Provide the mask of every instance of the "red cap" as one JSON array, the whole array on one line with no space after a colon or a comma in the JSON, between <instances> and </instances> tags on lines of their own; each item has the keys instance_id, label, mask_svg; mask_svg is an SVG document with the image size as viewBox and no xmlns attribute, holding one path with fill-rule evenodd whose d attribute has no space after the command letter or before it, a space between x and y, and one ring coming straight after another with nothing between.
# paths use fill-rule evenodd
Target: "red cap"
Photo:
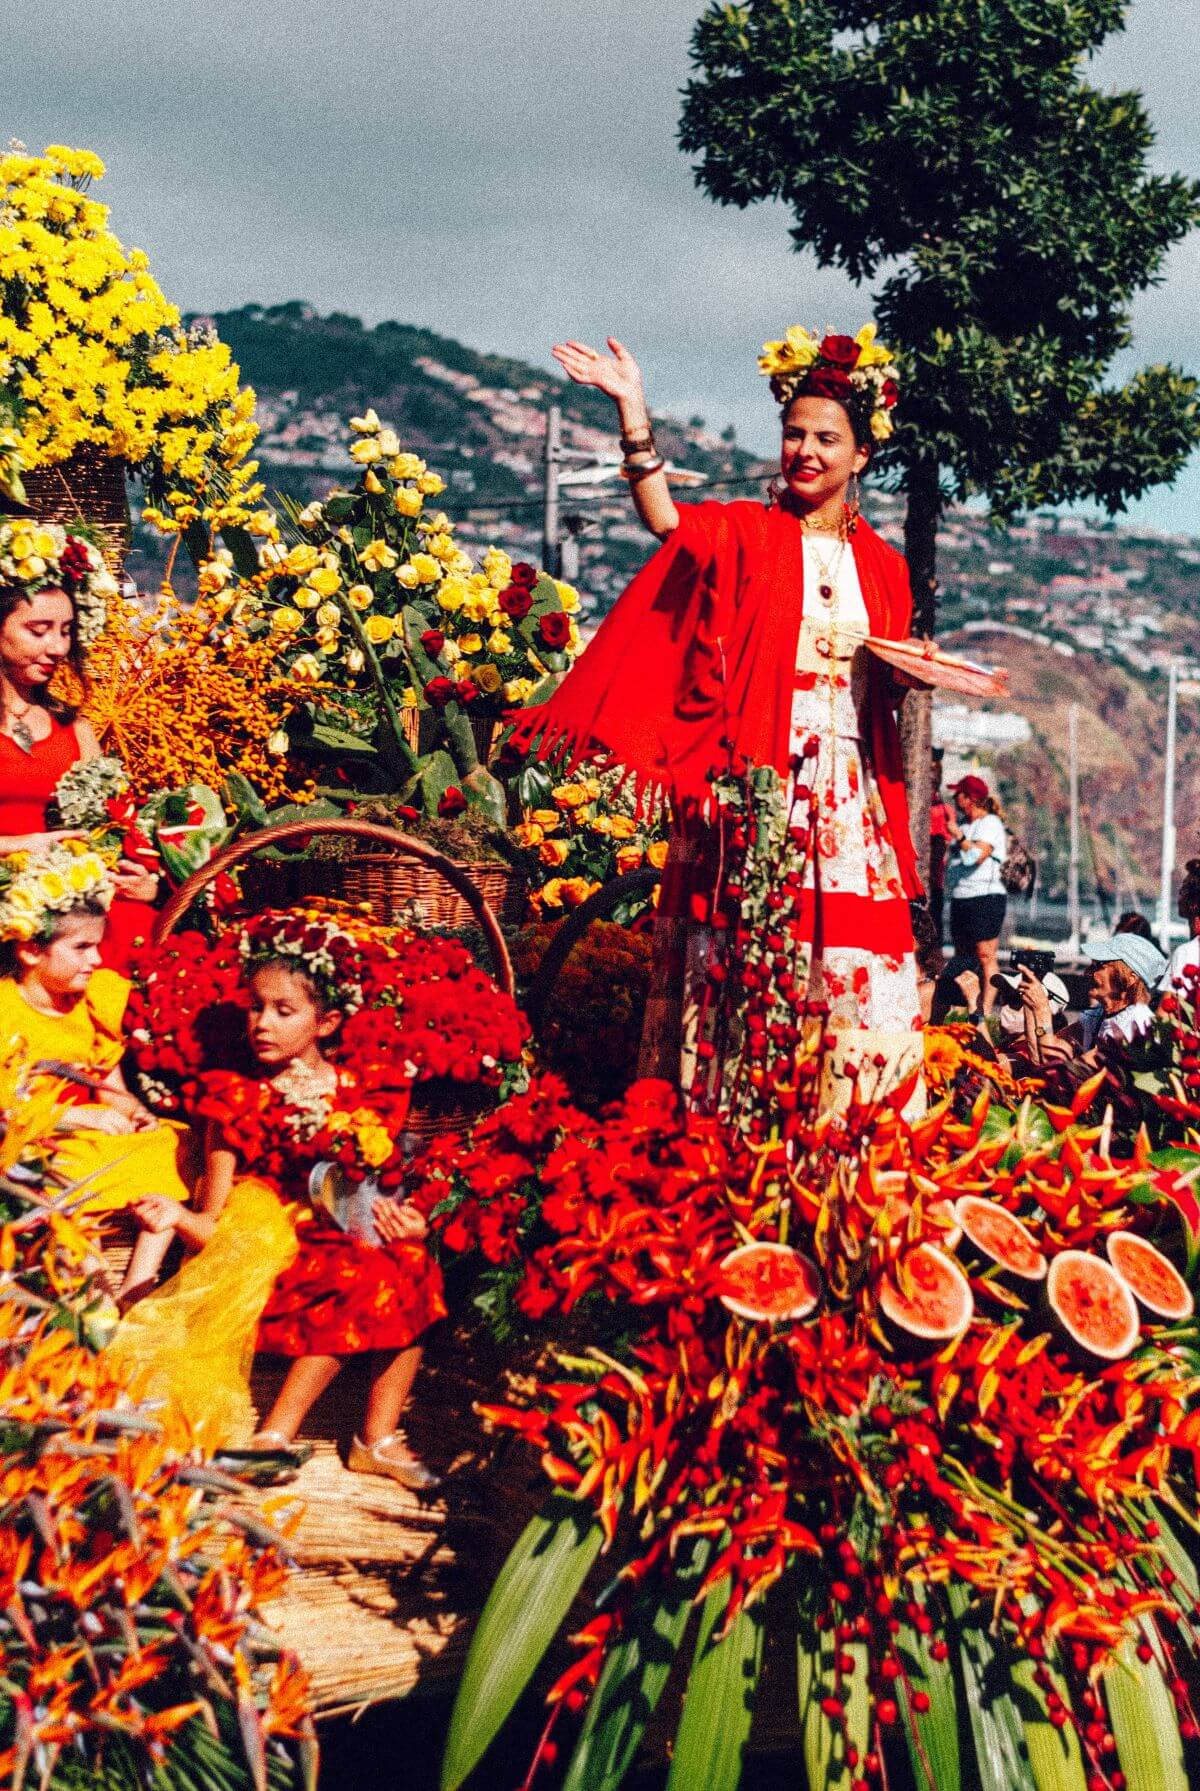
<instances>
[{"instance_id":1,"label":"red cap","mask_svg":"<svg viewBox=\"0 0 1200 1791\"><path fill-rule=\"evenodd\" d=\"M960 794L975 802L982 803L988 799L990 793L988 784L980 777L973 775L967 775L958 781L952 788L951 793L956 795Z\"/></svg>"}]
</instances>

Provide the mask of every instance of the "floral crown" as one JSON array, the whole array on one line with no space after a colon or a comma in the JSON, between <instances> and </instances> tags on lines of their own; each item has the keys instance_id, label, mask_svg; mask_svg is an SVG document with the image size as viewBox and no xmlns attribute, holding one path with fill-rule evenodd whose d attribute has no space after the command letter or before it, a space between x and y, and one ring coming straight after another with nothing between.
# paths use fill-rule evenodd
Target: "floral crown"
<instances>
[{"instance_id":1,"label":"floral crown","mask_svg":"<svg viewBox=\"0 0 1200 1791\"><path fill-rule=\"evenodd\" d=\"M882 444L892 435L894 424L890 413L899 395L898 374L891 350L875 340L876 326L869 322L854 337L830 333L820 336L797 325L788 329L783 340L764 343L759 359L760 372L769 377L773 397L784 408L799 394L831 398L845 405L859 434Z\"/></svg>"},{"instance_id":2,"label":"floral crown","mask_svg":"<svg viewBox=\"0 0 1200 1791\"><path fill-rule=\"evenodd\" d=\"M350 933L323 916L301 910L261 913L243 929L239 942L239 953L247 976L271 962L294 963L296 970L310 980L324 1003L350 1016L364 1005L369 962L361 946Z\"/></svg>"},{"instance_id":3,"label":"floral crown","mask_svg":"<svg viewBox=\"0 0 1200 1791\"><path fill-rule=\"evenodd\" d=\"M23 518L0 519L0 584L17 588L28 598L44 588L61 587L71 598L75 609L77 638L81 649L87 650L104 630L110 600L116 596L119 588L97 547L80 536L69 534L62 526Z\"/></svg>"},{"instance_id":4,"label":"floral crown","mask_svg":"<svg viewBox=\"0 0 1200 1791\"><path fill-rule=\"evenodd\" d=\"M108 910L114 891L112 874L102 857L81 841L68 838L31 851L12 853L0 858L0 939L23 942L50 940L57 920L86 905Z\"/></svg>"}]
</instances>

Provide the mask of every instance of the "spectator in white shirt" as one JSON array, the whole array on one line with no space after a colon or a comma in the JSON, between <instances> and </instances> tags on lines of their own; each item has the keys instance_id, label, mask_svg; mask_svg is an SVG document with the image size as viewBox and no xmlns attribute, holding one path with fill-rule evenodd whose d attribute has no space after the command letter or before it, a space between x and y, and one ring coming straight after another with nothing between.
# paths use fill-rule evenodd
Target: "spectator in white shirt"
<instances>
[{"instance_id":1,"label":"spectator in white shirt","mask_svg":"<svg viewBox=\"0 0 1200 1791\"><path fill-rule=\"evenodd\" d=\"M1189 925L1191 937L1175 949L1159 986L1162 993L1172 992L1188 993L1195 976L1186 976L1186 972L1200 973L1200 857L1188 860L1178 899L1178 913Z\"/></svg>"},{"instance_id":2,"label":"spectator in white shirt","mask_svg":"<svg viewBox=\"0 0 1200 1791\"><path fill-rule=\"evenodd\" d=\"M970 774L953 786L952 792L959 820L950 820L948 830L952 848L948 857L946 881L950 899L950 926L956 960L977 971L981 986L983 1015L990 1015L997 995L992 981L998 967L998 943L1005 915L1007 894L1000 871L1007 853L1005 829L986 781Z\"/></svg>"}]
</instances>

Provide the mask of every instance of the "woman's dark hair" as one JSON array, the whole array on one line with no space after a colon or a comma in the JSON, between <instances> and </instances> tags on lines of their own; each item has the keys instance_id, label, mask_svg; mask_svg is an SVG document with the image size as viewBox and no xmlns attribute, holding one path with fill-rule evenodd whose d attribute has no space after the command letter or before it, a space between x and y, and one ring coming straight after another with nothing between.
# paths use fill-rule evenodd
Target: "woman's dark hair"
<instances>
[{"instance_id":1,"label":"woman's dark hair","mask_svg":"<svg viewBox=\"0 0 1200 1791\"><path fill-rule=\"evenodd\" d=\"M66 659L69 666L86 690L87 682L83 653L79 642L77 606L71 593L63 586L44 586L32 593L18 586L0 586L0 630L22 603L30 603L34 597L45 591L54 591L66 596L71 605L72 617L70 645ZM52 696L48 690L34 701L61 719L72 719L74 712L70 707Z\"/></svg>"},{"instance_id":2,"label":"woman's dark hair","mask_svg":"<svg viewBox=\"0 0 1200 1791\"><path fill-rule=\"evenodd\" d=\"M1185 874L1180 887L1178 902L1178 910L1181 917L1190 922L1200 916L1200 858L1194 858L1187 861L1185 868Z\"/></svg>"},{"instance_id":3,"label":"woman's dark hair","mask_svg":"<svg viewBox=\"0 0 1200 1791\"><path fill-rule=\"evenodd\" d=\"M1114 934L1132 934L1153 941L1154 935L1149 921L1138 911L1133 910L1122 913L1113 930ZM1193 861L1199 868L1200 861ZM1196 912L1200 912L1199 905Z\"/></svg>"},{"instance_id":4,"label":"woman's dark hair","mask_svg":"<svg viewBox=\"0 0 1200 1791\"><path fill-rule=\"evenodd\" d=\"M945 969L945 960L940 932L926 904L922 902L911 902L910 910L914 936L915 954L919 976L922 980L937 981Z\"/></svg>"},{"instance_id":5,"label":"woman's dark hair","mask_svg":"<svg viewBox=\"0 0 1200 1791\"><path fill-rule=\"evenodd\" d=\"M94 900L84 900L56 918L48 939L37 939L26 941L10 939L0 941L0 979L12 980L20 974L22 968L19 957L19 948L23 945L47 945L57 938L67 922L82 918L107 919L107 908Z\"/></svg>"}]
</instances>

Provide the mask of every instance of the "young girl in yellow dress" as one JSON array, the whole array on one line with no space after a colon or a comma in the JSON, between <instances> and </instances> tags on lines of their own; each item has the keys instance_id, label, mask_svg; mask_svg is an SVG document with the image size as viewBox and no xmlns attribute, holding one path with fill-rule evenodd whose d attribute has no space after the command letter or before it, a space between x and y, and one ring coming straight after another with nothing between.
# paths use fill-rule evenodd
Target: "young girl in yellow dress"
<instances>
[{"instance_id":1,"label":"young girl in yellow dress","mask_svg":"<svg viewBox=\"0 0 1200 1791\"><path fill-rule=\"evenodd\" d=\"M51 1166L56 1177L69 1188L72 1211L96 1213L128 1207L147 1196L164 1196L185 1203L200 1165L188 1128L160 1120L126 1087L122 1074L122 1020L131 985L99 962L114 881L103 860L82 842L68 837L0 858L0 1044L17 1043L27 1055L31 1071L62 1081L78 1098L63 1108L52 1143ZM160 1250L148 1236L136 1247L125 1282L128 1288L152 1272Z\"/></svg>"},{"instance_id":2,"label":"young girl in yellow dress","mask_svg":"<svg viewBox=\"0 0 1200 1791\"><path fill-rule=\"evenodd\" d=\"M445 1314L439 1270L423 1245L424 1217L385 1195L404 1168L400 1145L408 1104L407 1087L393 1077L375 1078L330 1063L321 1049L363 999L363 963L354 939L329 921L276 913L249 924L240 944L251 997L247 1036L259 1073L208 1072L198 1112L209 1121L203 1191L193 1211L161 1197L140 1202L136 1217L160 1236L178 1235L196 1254L175 1279L127 1313L110 1348L128 1364L148 1371L148 1390L168 1397L210 1444L244 1443L250 1426L249 1372L257 1334L258 1348L292 1358L292 1368L255 1444L270 1452L291 1444L313 1404L351 1356L370 1355L374 1372L362 1426L348 1460L352 1471L389 1476L416 1490L431 1490L437 1480L407 1449L396 1429L419 1365L423 1333ZM344 1229L321 1202L324 1183L340 1169L350 1182L365 1183L361 1233Z\"/></svg>"}]
</instances>

